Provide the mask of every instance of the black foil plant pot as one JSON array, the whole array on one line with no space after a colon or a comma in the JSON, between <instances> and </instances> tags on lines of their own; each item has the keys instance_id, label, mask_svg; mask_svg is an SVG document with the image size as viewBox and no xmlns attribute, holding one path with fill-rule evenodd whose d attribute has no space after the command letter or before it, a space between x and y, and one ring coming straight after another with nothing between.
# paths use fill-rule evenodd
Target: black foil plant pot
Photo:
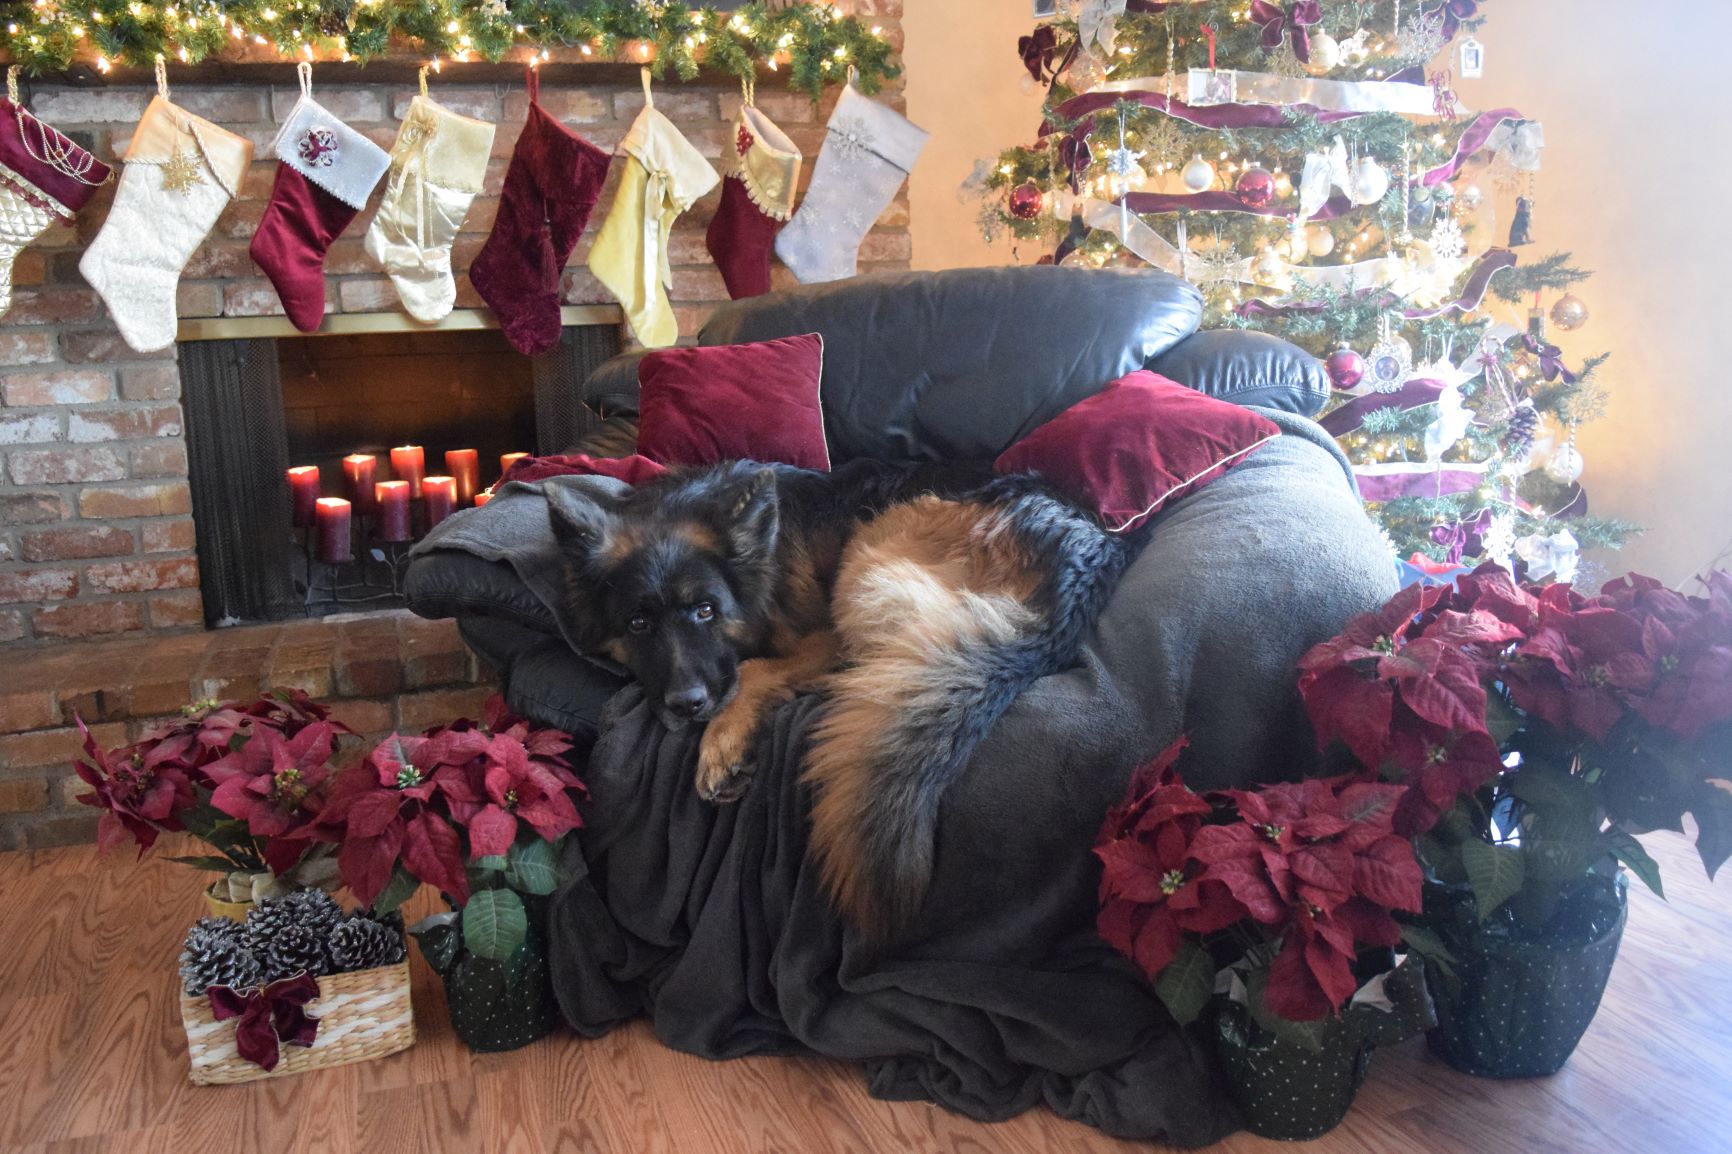
<instances>
[{"instance_id":1,"label":"black foil plant pot","mask_svg":"<svg viewBox=\"0 0 1732 1154\"><path fill-rule=\"evenodd\" d=\"M1533 938L1499 937L1485 933L1447 935L1448 944L1456 959L1453 979L1433 964L1428 973L1439 1024L1427 1033L1429 1047L1452 1067L1477 1076L1504 1079L1546 1076L1556 1073L1569 1059L1594 1018L1613 967L1627 917L1627 885L1621 877L1614 888L1616 912L1601 919L1604 923L1592 937Z\"/></svg>"},{"instance_id":2,"label":"black foil plant pot","mask_svg":"<svg viewBox=\"0 0 1732 1154\"><path fill-rule=\"evenodd\" d=\"M1217 1018L1218 1044L1230 1094L1243 1113L1247 1130L1263 1138L1294 1141L1314 1139L1334 1129L1346 1117L1365 1078L1374 1046L1336 1021L1324 1032L1322 1047L1313 1049L1299 1042L1278 1038L1258 1026L1241 1004L1223 1004Z\"/></svg>"},{"instance_id":3,"label":"black foil plant pot","mask_svg":"<svg viewBox=\"0 0 1732 1154\"><path fill-rule=\"evenodd\" d=\"M521 1048L553 1031L561 1020L549 978L542 927L546 900L529 896L524 899L529 915L526 939L503 963L472 954L463 944L462 930L455 914L431 917L411 929L427 961L443 980L451 1021L458 1036L472 1051L499 1052Z\"/></svg>"}]
</instances>

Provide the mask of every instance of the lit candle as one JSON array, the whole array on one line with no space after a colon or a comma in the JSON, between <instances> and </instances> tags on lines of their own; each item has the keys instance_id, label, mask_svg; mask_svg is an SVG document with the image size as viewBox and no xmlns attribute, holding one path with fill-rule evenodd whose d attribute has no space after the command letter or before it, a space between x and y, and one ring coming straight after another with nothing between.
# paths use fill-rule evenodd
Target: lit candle
<instances>
[{"instance_id":1,"label":"lit candle","mask_svg":"<svg viewBox=\"0 0 1732 1154\"><path fill-rule=\"evenodd\" d=\"M422 494L426 501L429 528L438 524L451 515L455 508L457 485L456 479L448 476L427 476L422 481Z\"/></svg>"},{"instance_id":2,"label":"lit candle","mask_svg":"<svg viewBox=\"0 0 1732 1154\"><path fill-rule=\"evenodd\" d=\"M516 462L527 458L530 454L522 452L503 454L500 460L502 480Z\"/></svg>"},{"instance_id":3,"label":"lit candle","mask_svg":"<svg viewBox=\"0 0 1732 1154\"><path fill-rule=\"evenodd\" d=\"M395 479L408 483L410 496L415 499L421 497L421 486L425 471L425 454L422 446L402 446L390 449L391 464Z\"/></svg>"},{"instance_id":4,"label":"lit candle","mask_svg":"<svg viewBox=\"0 0 1732 1154\"><path fill-rule=\"evenodd\" d=\"M339 498L318 498L316 505L316 555L320 561L330 563L352 561L351 536L351 501Z\"/></svg>"},{"instance_id":5,"label":"lit candle","mask_svg":"<svg viewBox=\"0 0 1732 1154\"><path fill-rule=\"evenodd\" d=\"M292 522L295 527L308 527L314 525L316 504L320 493L320 472L318 467L310 465L288 468L287 474L292 500Z\"/></svg>"},{"instance_id":6,"label":"lit candle","mask_svg":"<svg viewBox=\"0 0 1732 1154\"><path fill-rule=\"evenodd\" d=\"M377 458L370 454L353 454L343 458L345 496L351 503L355 512L364 515L371 513L376 506Z\"/></svg>"},{"instance_id":7,"label":"lit candle","mask_svg":"<svg viewBox=\"0 0 1732 1154\"><path fill-rule=\"evenodd\" d=\"M446 472L456 480L457 500L459 504L466 504L470 502L479 488L479 464L478 451L474 449L456 449L445 452Z\"/></svg>"},{"instance_id":8,"label":"lit candle","mask_svg":"<svg viewBox=\"0 0 1732 1154\"><path fill-rule=\"evenodd\" d=\"M410 484L402 479L377 483L375 492L378 509L378 529L380 538L385 541L399 542L411 540L410 501Z\"/></svg>"},{"instance_id":9,"label":"lit candle","mask_svg":"<svg viewBox=\"0 0 1732 1154\"><path fill-rule=\"evenodd\" d=\"M493 490L489 488L476 493L474 497L474 506L479 507L486 505L493 497Z\"/></svg>"}]
</instances>

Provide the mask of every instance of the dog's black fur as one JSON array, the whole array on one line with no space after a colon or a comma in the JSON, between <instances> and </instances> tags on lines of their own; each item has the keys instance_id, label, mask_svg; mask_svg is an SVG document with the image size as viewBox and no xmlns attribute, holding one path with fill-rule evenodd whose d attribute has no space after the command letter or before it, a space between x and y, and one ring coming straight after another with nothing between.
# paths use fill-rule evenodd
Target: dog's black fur
<instances>
[{"instance_id":1,"label":"dog's black fur","mask_svg":"<svg viewBox=\"0 0 1732 1154\"><path fill-rule=\"evenodd\" d=\"M1003 643L952 651L943 662L947 680L898 713L891 733L874 748L866 808L850 801L845 819L823 814L823 781L814 815L814 852L826 865L834 894L859 925L882 936L908 923L929 882L939 800L991 726L1026 685L1070 662L1128 559L1127 543L1033 477L995 477L982 468L855 461L827 473L741 462L670 473L607 505L560 486L547 486L550 519L564 556L569 619L578 622L583 645L621 661L640 679L648 700L669 727L707 722L706 745L736 719L724 716L738 694L740 709L763 710L836 668L843 650L809 645L832 629L831 596L851 536L885 510L927 494L984 507L1040 577L1028 599L1039 627ZM707 769L700 758L699 789L719 801L735 796L748 780L742 763ZM849 871L865 880L851 889L837 879Z\"/></svg>"}]
</instances>

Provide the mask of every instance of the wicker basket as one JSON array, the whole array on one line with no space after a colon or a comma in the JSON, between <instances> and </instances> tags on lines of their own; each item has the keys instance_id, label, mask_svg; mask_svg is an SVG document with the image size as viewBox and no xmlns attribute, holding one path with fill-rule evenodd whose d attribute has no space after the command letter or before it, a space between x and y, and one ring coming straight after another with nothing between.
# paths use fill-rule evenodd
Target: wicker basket
<instances>
[{"instance_id":1,"label":"wicker basket","mask_svg":"<svg viewBox=\"0 0 1732 1154\"><path fill-rule=\"evenodd\" d=\"M270 1073L238 1054L235 1041L236 1020L215 1021L208 997L181 996L181 1016L189 1043L191 1082L201 1085L234 1083L278 1077L382 1057L405 1049L415 1041L416 1033L411 1004L410 969L406 960L395 965L317 978L320 994L305 1007L307 1014L320 1020L313 1046L282 1045L279 1063Z\"/></svg>"}]
</instances>

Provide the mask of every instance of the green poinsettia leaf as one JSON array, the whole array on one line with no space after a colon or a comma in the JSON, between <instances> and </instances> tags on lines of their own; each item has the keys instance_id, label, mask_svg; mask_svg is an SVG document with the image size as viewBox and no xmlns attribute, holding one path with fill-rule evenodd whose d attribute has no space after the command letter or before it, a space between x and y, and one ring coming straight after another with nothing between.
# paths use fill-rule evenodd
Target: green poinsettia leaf
<instances>
[{"instance_id":1,"label":"green poinsettia leaf","mask_svg":"<svg viewBox=\"0 0 1732 1154\"><path fill-rule=\"evenodd\" d=\"M1448 948L1441 936L1428 927L1415 924L1402 924L1400 937L1410 953L1416 954L1445 968L1451 967L1457 963L1457 958Z\"/></svg>"},{"instance_id":2,"label":"green poinsettia leaf","mask_svg":"<svg viewBox=\"0 0 1732 1154\"><path fill-rule=\"evenodd\" d=\"M504 874L505 884L517 892L539 895L551 894L557 889L561 881L556 850L552 843L539 839L511 846Z\"/></svg>"},{"instance_id":3,"label":"green poinsettia leaf","mask_svg":"<svg viewBox=\"0 0 1732 1154\"><path fill-rule=\"evenodd\" d=\"M1523 851L1511 846L1495 845L1475 838L1461 845L1462 865L1474 894L1478 915L1483 920L1521 890L1525 876Z\"/></svg>"},{"instance_id":4,"label":"green poinsettia leaf","mask_svg":"<svg viewBox=\"0 0 1732 1154\"><path fill-rule=\"evenodd\" d=\"M419 888L421 883L399 865L394 870L385 888L376 898L372 906L374 917L382 917L400 908Z\"/></svg>"},{"instance_id":5,"label":"green poinsettia leaf","mask_svg":"<svg viewBox=\"0 0 1732 1154\"><path fill-rule=\"evenodd\" d=\"M1717 870L1732 854L1732 794L1709 782L1702 785L1691 811L1698 826L1696 848L1711 881Z\"/></svg>"},{"instance_id":6,"label":"green poinsettia leaf","mask_svg":"<svg viewBox=\"0 0 1732 1154\"><path fill-rule=\"evenodd\" d=\"M474 860L473 867L485 871L501 871L507 869L508 861L506 855L485 855Z\"/></svg>"},{"instance_id":7,"label":"green poinsettia leaf","mask_svg":"<svg viewBox=\"0 0 1732 1154\"><path fill-rule=\"evenodd\" d=\"M1659 866L1635 837L1625 832L1617 831L1608 835L1607 841L1614 856L1627 867L1654 893L1663 899L1664 895Z\"/></svg>"},{"instance_id":8,"label":"green poinsettia leaf","mask_svg":"<svg viewBox=\"0 0 1732 1154\"><path fill-rule=\"evenodd\" d=\"M1176 1021L1182 1025L1191 1023L1199 1017L1213 994L1216 968L1210 954L1194 941L1186 940L1170 963L1161 971L1154 984L1155 991Z\"/></svg>"},{"instance_id":9,"label":"green poinsettia leaf","mask_svg":"<svg viewBox=\"0 0 1732 1154\"><path fill-rule=\"evenodd\" d=\"M1611 856L1614 850L1610 837L1603 832L1578 829L1561 836L1529 836L1520 851L1524 861L1523 882L1556 892L1581 879L1597 864Z\"/></svg>"},{"instance_id":10,"label":"green poinsettia leaf","mask_svg":"<svg viewBox=\"0 0 1732 1154\"><path fill-rule=\"evenodd\" d=\"M481 957L500 962L509 958L526 937L528 924L526 911L518 895L507 888L474 892L461 911L464 943L471 952Z\"/></svg>"},{"instance_id":11,"label":"green poinsettia leaf","mask_svg":"<svg viewBox=\"0 0 1732 1154\"><path fill-rule=\"evenodd\" d=\"M186 865L199 869L227 873L235 869L235 864L225 857L210 855L193 855L191 856L173 856L165 859L171 862Z\"/></svg>"}]
</instances>

